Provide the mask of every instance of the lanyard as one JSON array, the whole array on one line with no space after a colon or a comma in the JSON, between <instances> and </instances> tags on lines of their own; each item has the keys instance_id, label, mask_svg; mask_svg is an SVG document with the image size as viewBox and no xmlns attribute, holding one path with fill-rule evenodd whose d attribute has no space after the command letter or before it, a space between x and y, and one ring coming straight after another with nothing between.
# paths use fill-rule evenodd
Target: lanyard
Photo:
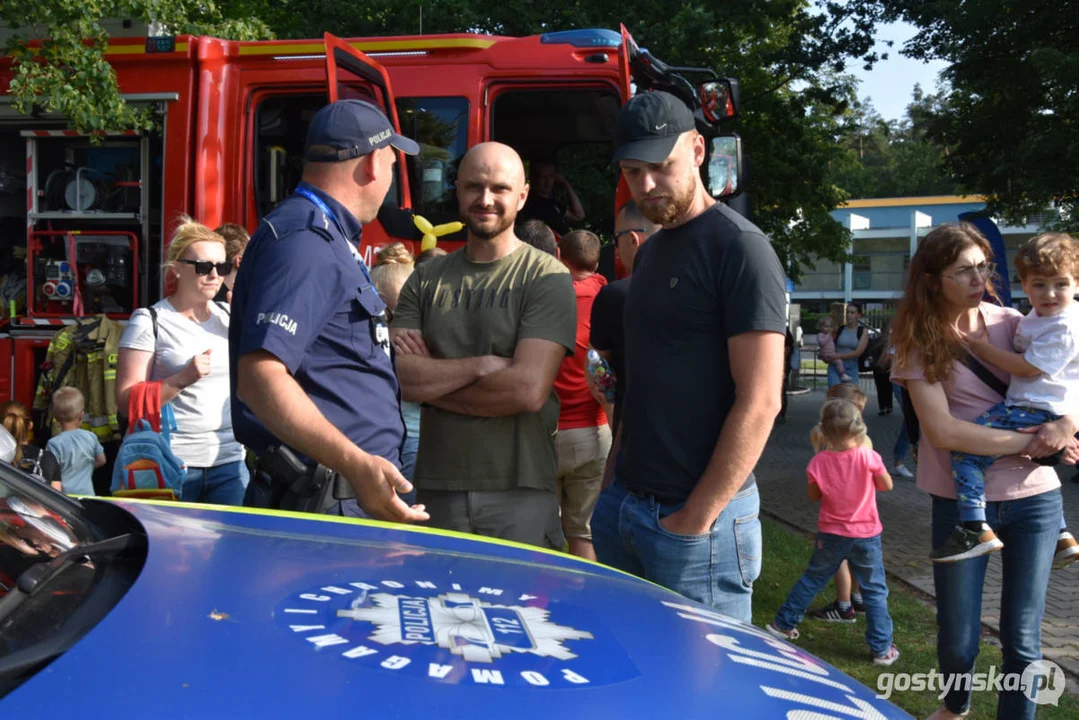
<instances>
[{"instance_id":1,"label":"lanyard","mask_svg":"<svg viewBox=\"0 0 1079 720\"><path fill-rule=\"evenodd\" d=\"M297 187L294 192L302 196L311 202L328 218L332 221L338 230L347 246L363 273L368 284L373 284L368 270L358 250L345 233L335 214L327 204L314 193L303 187Z\"/></svg>"}]
</instances>

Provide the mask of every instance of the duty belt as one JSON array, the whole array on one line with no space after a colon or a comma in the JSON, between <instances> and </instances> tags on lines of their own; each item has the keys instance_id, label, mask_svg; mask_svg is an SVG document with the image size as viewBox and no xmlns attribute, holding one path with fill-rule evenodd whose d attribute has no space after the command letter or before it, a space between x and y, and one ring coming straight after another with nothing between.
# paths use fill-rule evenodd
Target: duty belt
<instances>
[{"instance_id":1,"label":"duty belt","mask_svg":"<svg viewBox=\"0 0 1079 720\"><path fill-rule=\"evenodd\" d=\"M325 511L336 501L355 498L355 494L349 482L337 472L321 464L311 466L302 462L290 448L282 445L270 448L258 457L257 466L258 476L253 482L265 483L266 487L262 489L263 498L255 499L252 495L252 505L292 511L320 513Z\"/></svg>"}]
</instances>

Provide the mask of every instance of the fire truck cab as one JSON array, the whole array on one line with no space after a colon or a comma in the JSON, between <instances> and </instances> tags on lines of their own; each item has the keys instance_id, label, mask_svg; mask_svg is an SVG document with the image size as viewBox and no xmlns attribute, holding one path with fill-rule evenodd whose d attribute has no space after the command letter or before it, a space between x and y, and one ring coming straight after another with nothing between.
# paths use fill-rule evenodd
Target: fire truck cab
<instances>
[{"instance_id":1,"label":"fire truck cab","mask_svg":"<svg viewBox=\"0 0 1079 720\"><path fill-rule=\"evenodd\" d=\"M417 215L436 225L458 219L455 185L456 166L468 147L491 139L515 147L525 161L548 160L596 175L609 185L610 195L592 204L593 228L603 229L628 194L609 158L618 109L634 92L661 87L679 94L695 109L700 129L711 135L712 161L705 162L706 183L718 197L739 190L740 147L736 135L719 136L718 123L735 115L738 85L709 71L668 67L647 53L623 30L576 30L519 38L472 34L409 36L344 40L328 34L321 40L240 42L191 36L112 39L106 52L127 103L152 107L161 121L158 133L119 132L102 135L96 143L67 129L65 118L44 113L16 114L7 95L10 61L0 60L0 274L4 274L0 334L0 398L31 404L38 370L54 330L82 315L102 313L121 319L164 296L162 264L169 234L184 213L212 227L231 221L254 231L262 217L294 188L301 176L304 138L312 115L329 100L358 97L378 103L402 133L421 143L418 156L399 156L397 176L377 221L364 228L362 253L369 264L375 249L399 239L418 252L422 235L413 219ZM438 239L448 250L460 245L464 233ZM700 88L685 78L695 72L706 75ZM25 293L20 300L19 280L25 278Z\"/></svg>"}]
</instances>

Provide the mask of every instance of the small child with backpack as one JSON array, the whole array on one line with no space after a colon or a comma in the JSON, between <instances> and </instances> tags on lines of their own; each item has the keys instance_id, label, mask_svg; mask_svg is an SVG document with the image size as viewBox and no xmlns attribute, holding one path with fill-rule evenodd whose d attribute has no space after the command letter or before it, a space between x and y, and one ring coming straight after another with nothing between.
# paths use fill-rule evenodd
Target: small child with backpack
<instances>
[{"instance_id":1,"label":"small child with backpack","mask_svg":"<svg viewBox=\"0 0 1079 720\"><path fill-rule=\"evenodd\" d=\"M874 493L892 490L892 480L879 454L865 446L867 430L859 409L847 400L833 399L825 402L813 434L824 445L807 466L809 500L821 502L815 546L809 565L766 630L775 637L792 641L799 637L798 627L810 604L845 560L859 583L866 609L867 626L866 637L874 664L888 666L895 662L900 654L892 638L893 624L887 606L888 589L886 584L881 542L882 530Z\"/></svg>"},{"instance_id":2,"label":"small child with backpack","mask_svg":"<svg viewBox=\"0 0 1079 720\"><path fill-rule=\"evenodd\" d=\"M106 464L104 450L95 434L81 428L84 413L85 401L81 392L75 387L68 386L59 389L52 396L52 414L61 427L61 432L48 441L46 449L55 456L60 466L61 485L64 493L78 495L94 495L93 474L95 469Z\"/></svg>"}]
</instances>

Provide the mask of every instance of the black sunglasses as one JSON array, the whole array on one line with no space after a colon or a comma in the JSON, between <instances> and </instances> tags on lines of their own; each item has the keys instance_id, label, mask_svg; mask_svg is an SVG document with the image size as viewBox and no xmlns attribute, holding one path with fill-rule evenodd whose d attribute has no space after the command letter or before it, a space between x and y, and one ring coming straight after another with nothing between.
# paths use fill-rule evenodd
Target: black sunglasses
<instances>
[{"instance_id":1,"label":"black sunglasses","mask_svg":"<svg viewBox=\"0 0 1079 720\"><path fill-rule=\"evenodd\" d=\"M194 260L186 260L182 259L178 262L194 266L196 275L203 276L209 275L215 267L218 275L222 277L230 275L233 270L233 265L229 262L213 263L212 261Z\"/></svg>"},{"instance_id":2,"label":"black sunglasses","mask_svg":"<svg viewBox=\"0 0 1079 720\"><path fill-rule=\"evenodd\" d=\"M617 239L623 235L634 233L643 233L647 231L643 228L632 228L628 229L615 233L614 237Z\"/></svg>"}]
</instances>

